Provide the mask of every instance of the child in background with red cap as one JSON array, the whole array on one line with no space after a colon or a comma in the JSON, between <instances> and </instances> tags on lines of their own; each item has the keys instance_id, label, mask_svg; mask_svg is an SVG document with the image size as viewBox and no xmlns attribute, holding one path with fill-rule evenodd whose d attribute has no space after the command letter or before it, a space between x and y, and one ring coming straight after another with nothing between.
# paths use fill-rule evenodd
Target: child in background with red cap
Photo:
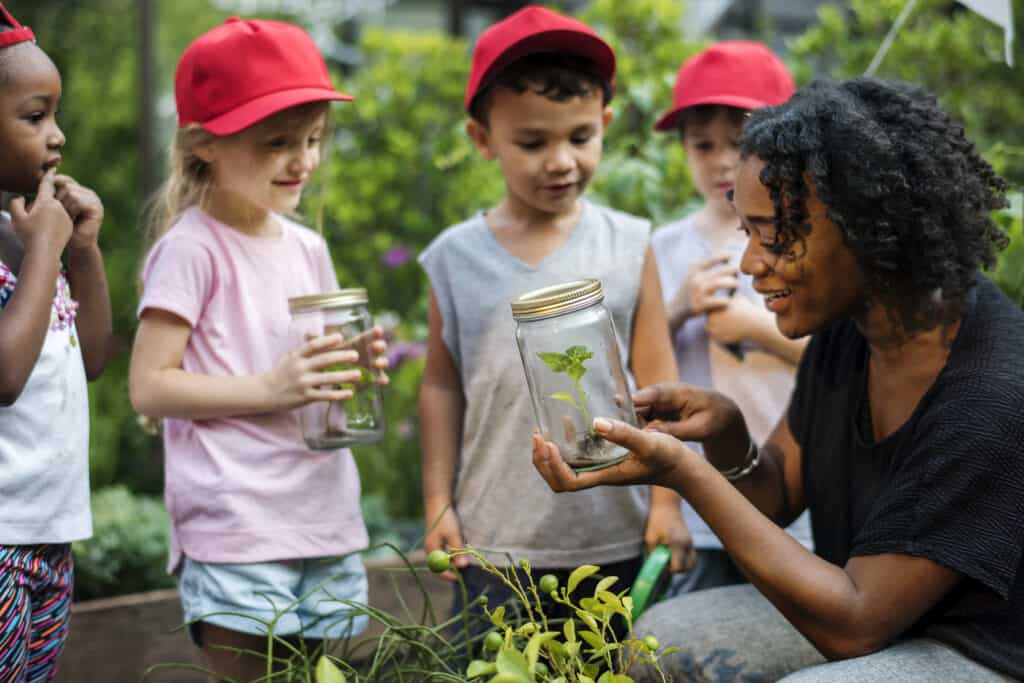
<instances>
[{"instance_id":1,"label":"child in background with red cap","mask_svg":"<svg viewBox=\"0 0 1024 683\"><path fill-rule=\"evenodd\" d=\"M679 572L692 559L676 496L643 487L610 488L565 498L552 494L530 463L530 435L535 429L533 410L516 346L509 301L528 290L582 278L600 278L624 355L639 386L677 378L646 221L590 203L582 196L599 163L604 132L610 120L615 58L611 48L585 24L538 6L529 6L485 30L476 45L466 94L467 132L483 158L498 161L506 181L506 197L496 206L444 231L419 257L431 283L428 351L420 398L427 551L471 544L504 565L506 555L531 562L535 576L550 572L565 578L577 565L594 563L628 587L640 568L644 551L660 543L672 545L672 567ZM456 559L471 601L486 590L492 607L511 596L502 584L460 556Z\"/></svg>"},{"instance_id":2,"label":"child in background with red cap","mask_svg":"<svg viewBox=\"0 0 1024 683\"><path fill-rule=\"evenodd\" d=\"M319 164L330 101L352 99L334 89L324 61L307 33L287 23L235 18L203 35L185 49L174 79L179 126L170 154L173 168L161 195L163 210L152 225L157 238L142 268L143 290L130 371L130 399L140 414L164 420L165 496L171 522L169 569L177 575L186 619L214 674L247 681L266 674L266 624L290 607L274 626L276 636L300 635L306 639L336 638L363 630L365 617L347 620L341 600L367 601L367 577L357 552L368 544L360 509L358 472L349 450L311 451L304 442L295 408L313 401L348 399L352 393L339 387L358 380L359 370L328 371L329 366L356 362L357 352L344 349L340 335L317 337L296 350L290 337L288 298L339 289L326 243L319 234L284 217L298 207L303 187ZM387 351L379 328L372 352ZM383 369L387 360L380 356L374 362Z\"/></svg>"},{"instance_id":3,"label":"child in background with red cap","mask_svg":"<svg viewBox=\"0 0 1024 683\"><path fill-rule=\"evenodd\" d=\"M747 241L729 198L739 159L737 141L748 111L785 102L794 92L793 80L781 60L764 44L746 41L722 41L695 55L681 66L673 91L673 107L655 125L658 131L678 132L685 148L690 172L705 206L683 219L655 230L652 240L681 382L721 391L740 405L751 433L759 443L765 439L783 413L795 380L796 366L807 340L789 340L776 329L774 315L765 308L763 297L752 288L752 278L739 272L739 260ZM706 523L683 501L684 516L693 536L698 559L693 570L673 580L671 594L746 582ZM790 532L807 547L813 545L806 513L790 526Z\"/></svg>"},{"instance_id":4,"label":"child in background with red cap","mask_svg":"<svg viewBox=\"0 0 1024 683\"><path fill-rule=\"evenodd\" d=\"M9 204L10 214L0 211L0 447L0 681L52 681L68 634L73 582L71 542L92 535L89 501L89 413L87 384L104 370L112 335L111 308L98 237L105 211L95 193L56 171L65 139L55 119L62 88L59 70L35 42L32 30L23 26L0 4L0 148L4 154L0 171L0 192L18 194Z\"/></svg>"}]
</instances>

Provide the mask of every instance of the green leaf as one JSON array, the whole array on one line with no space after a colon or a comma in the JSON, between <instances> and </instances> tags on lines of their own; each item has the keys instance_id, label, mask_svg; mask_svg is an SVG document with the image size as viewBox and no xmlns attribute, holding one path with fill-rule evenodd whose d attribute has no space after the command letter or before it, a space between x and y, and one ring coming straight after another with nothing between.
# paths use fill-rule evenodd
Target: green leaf
<instances>
[{"instance_id":1,"label":"green leaf","mask_svg":"<svg viewBox=\"0 0 1024 683\"><path fill-rule=\"evenodd\" d=\"M588 676L584 674L578 674L578 681L581 683L595 683L593 679Z\"/></svg>"},{"instance_id":2,"label":"green leaf","mask_svg":"<svg viewBox=\"0 0 1024 683\"><path fill-rule=\"evenodd\" d=\"M566 392L555 392L548 397L550 398L568 403L578 408L575 398L570 394Z\"/></svg>"},{"instance_id":3,"label":"green leaf","mask_svg":"<svg viewBox=\"0 0 1024 683\"><path fill-rule=\"evenodd\" d=\"M505 611L505 606L500 606L488 614L492 623L497 627L503 629L508 628L503 618Z\"/></svg>"},{"instance_id":4,"label":"green leaf","mask_svg":"<svg viewBox=\"0 0 1024 683\"><path fill-rule=\"evenodd\" d=\"M524 651L525 655L530 671L534 670L538 660L541 647L547 642L556 638L558 634L554 632L535 633L530 639Z\"/></svg>"},{"instance_id":5,"label":"green leaf","mask_svg":"<svg viewBox=\"0 0 1024 683\"><path fill-rule=\"evenodd\" d=\"M577 610L577 617L587 625L593 632L599 632L600 628L594 616L587 612L582 610Z\"/></svg>"},{"instance_id":6,"label":"green leaf","mask_svg":"<svg viewBox=\"0 0 1024 683\"><path fill-rule=\"evenodd\" d=\"M557 373L564 372L571 362L569 358L563 354L548 352L538 352L537 355L551 370Z\"/></svg>"},{"instance_id":7,"label":"green leaf","mask_svg":"<svg viewBox=\"0 0 1024 683\"><path fill-rule=\"evenodd\" d=\"M503 647L499 652L495 662L499 675L504 674L518 677L517 680L521 679L524 683L528 683L531 679L529 666L525 656L519 651L512 647Z\"/></svg>"},{"instance_id":8,"label":"green leaf","mask_svg":"<svg viewBox=\"0 0 1024 683\"><path fill-rule=\"evenodd\" d=\"M576 642L576 638L575 621L572 619L567 619L563 627L566 642L571 643Z\"/></svg>"},{"instance_id":9,"label":"green leaf","mask_svg":"<svg viewBox=\"0 0 1024 683\"><path fill-rule=\"evenodd\" d=\"M578 585L582 581L596 573L601 569L597 566L593 565L582 565L574 570L570 575L567 582L567 595L571 595Z\"/></svg>"},{"instance_id":10,"label":"green leaf","mask_svg":"<svg viewBox=\"0 0 1024 683\"><path fill-rule=\"evenodd\" d=\"M315 679L316 683L346 683L346 678L342 671L326 656L322 655L319 659L315 668Z\"/></svg>"},{"instance_id":11,"label":"green leaf","mask_svg":"<svg viewBox=\"0 0 1024 683\"><path fill-rule=\"evenodd\" d=\"M595 650L596 650L606 647L606 641L600 634L589 631L584 631L580 633L580 637Z\"/></svg>"},{"instance_id":12,"label":"green leaf","mask_svg":"<svg viewBox=\"0 0 1024 683\"><path fill-rule=\"evenodd\" d=\"M577 383L586 373L586 369L582 363L573 362L566 368L565 372Z\"/></svg>"},{"instance_id":13,"label":"green leaf","mask_svg":"<svg viewBox=\"0 0 1024 683\"><path fill-rule=\"evenodd\" d=\"M618 596L611 592L606 590L597 592L597 598L603 603L616 610L623 610L623 606Z\"/></svg>"},{"instance_id":14,"label":"green leaf","mask_svg":"<svg viewBox=\"0 0 1024 683\"><path fill-rule=\"evenodd\" d=\"M497 668L495 663L481 660L474 660L468 666L466 674L467 678L472 678L485 675L493 674L497 672Z\"/></svg>"},{"instance_id":15,"label":"green leaf","mask_svg":"<svg viewBox=\"0 0 1024 683\"><path fill-rule=\"evenodd\" d=\"M614 673L609 671L602 675L598 683L634 683L633 678L627 675Z\"/></svg>"},{"instance_id":16,"label":"green leaf","mask_svg":"<svg viewBox=\"0 0 1024 683\"><path fill-rule=\"evenodd\" d=\"M489 678L489 683L530 683L530 679L516 673L508 672L500 672L490 679Z\"/></svg>"},{"instance_id":17,"label":"green leaf","mask_svg":"<svg viewBox=\"0 0 1024 683\"><path fill-rule=\"evenodd\" d=\"M586 347L579 345L575 345L566 350L566 356L573 361L581 363L593 357L593 354Z\"/></svg>"},{"instance_id":18,"label":"green leaf","mask_svg":"<svg viewBox=\"0 0 1024 683\"><path fill-rule=\"evenodd\" d=\"M599 593L607 590L611 586L618 581L618 577L613 576L609 576L602 579L597 585L595 589L595 596Z\"/></svg>"}]
</instances>

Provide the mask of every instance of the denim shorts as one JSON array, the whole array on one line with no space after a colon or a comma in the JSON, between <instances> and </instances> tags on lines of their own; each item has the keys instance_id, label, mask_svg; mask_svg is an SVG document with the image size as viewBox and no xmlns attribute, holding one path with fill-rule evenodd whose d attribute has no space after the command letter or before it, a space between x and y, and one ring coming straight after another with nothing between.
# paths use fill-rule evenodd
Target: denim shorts
<instances>
[{"instance_id":1,"label":"denim shorts","mask_svg":"<svg viewBox=\"0 0 1024 683\"><path fill-rule=\"evenodd\" d=\"M339 600L346 600L367 604L368 584L364 566L358 553L345 556L251 563L205 563L185 558L178 573L178 584L186 622L190 624L190 636L200 646L198 625L200 621L246 634L267 635L272 627L274 635L303 637L313 639L337 639L357 635L366 629L368 620L364 613L353 614L353 610Z\"/></svg>"}]
</instances>

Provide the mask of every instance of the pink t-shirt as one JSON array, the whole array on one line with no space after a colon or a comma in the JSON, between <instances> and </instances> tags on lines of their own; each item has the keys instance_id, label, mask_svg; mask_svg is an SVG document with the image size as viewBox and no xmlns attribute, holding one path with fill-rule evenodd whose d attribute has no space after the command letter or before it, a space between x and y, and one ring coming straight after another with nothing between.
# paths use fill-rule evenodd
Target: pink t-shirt
<instances>
[{"instance_id":1,"label":"pink t-shirt","mask_svg":"<svg viewBox=\"0 0 1024 683\"><path fill-rule=\"evenodd\" d=\"M238 563L339 555L365 548L368 540L359 505L360 487L357 469L349 451L311 451L304 443L297 411L209 420L164 420L165 498L171 521L169 570L174 572L183 554L197 561ZM338 286L325 241L317 233L277 215L282 234L276 238L256 238L232 229L195 207L188 209L150 251L143 270L144 292L137 313L156 307L181 317L192 326L181 367L189 373L229 376L254 375L269 372L293 346L287 298L336 290Z\"/></svg>"}]
</instances>

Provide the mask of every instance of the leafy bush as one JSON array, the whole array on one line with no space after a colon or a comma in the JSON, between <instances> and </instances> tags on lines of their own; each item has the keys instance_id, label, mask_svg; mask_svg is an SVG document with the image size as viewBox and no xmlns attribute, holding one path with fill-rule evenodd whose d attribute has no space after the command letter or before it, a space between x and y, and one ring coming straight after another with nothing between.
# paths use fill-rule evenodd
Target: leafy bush
<instances>
[{"instance_id":1,"label":"leafy bush","mask_svg":"<svg viewBox=\"0 0 1024 683\"><path fill-rule=\"evenodd\" d=\"M977 14L947 0L919 0L878 70L877 75L916 82L937 94L945 107L963 123L970 137L985 151L1001 144L1019 148L1024 146L1024 129L1019 124L1024 107L1024 88L1019 87L1021 66L1024 62L1024 43L1018 39L1014 45L1015 67L1011 69L1004 62L1003 31ZM863 74L886 34L905 4L904 0L850 0L845 6L829 4L820 6L818 23L790 44L799 82L808 80L816 73L826 73L840 79ZM1024 183L1024 154L1007 159L1001 171L1018 186ZM1014 18L1016 36L1024 35L1024 12L1018 9Z\"/></svg>"},{"instance_id":2,"label":"leafy bush","mask_svg":"<svg viewBox=\"0 0 1024 683\"><path fill-rule=\"evenodd\" d=\"M302 637L285 639L274 634L277 622L307 596L303 596L267 621L258 619L269 635L266 649L245 653L267 658L264 681L314 680L318 683L370 683L383 680L413 680L425 683L461 683L486 680L490 683L633 683L628 673L642 663L666 682L657 660L678 650L674 647L663 648L653 636L619 641L610 622L621 618L632 632L633 601L627 590L614 591L617 576L600 577L600 567L584 564L572 572L565 586L558 586L555 576L544 576L535 582L528 562L499 567L468 546L448 553L436 550L427 560L431 572L447 571L452 556L470 555L481 568L502 580L515 596L508 604L489 606L484 595L445 622L438 620L426 598L426 611L418 621L410 615L402 618L361 603L338 599L338 625L351 615L363 615L384 627L380 636L326 643L326 651L309 647ZM545 617L545 606L553 601L566 607L573 618L556 620ZM427 596L420 575L422 568L415 567L404 557L407 573ZM150 670L175 669L186 665L160 664ZM476 619L484 619L489 630L474 628Z\"/></svg>"},{"instance_id":3,"label":"leafy bush","mask_svg":"<svg viewBox=\"0 0 1024 683\"><path fill-rule=\"evenodd\" d=\"M92 498L92 506L94 533L91 539L74 542L73 547L75 570L75 596L78 601L174 586L173 581L166 571L168 535L168 516L160 500L149 496L136 495L123 486L115 486L97 491Z\"/></svg>"},{"instance_id":4,"label":"leafy bush","mask_svg":"<svg viewBox=\"0 0 1024 683\"><path fill-rule=\"evenodd\" d=\"M990 273L992 279L1007 295L1024 308L1024 195L1018 192L1010 195L1010 207L996 213L996 219L1007 232L1010 238L1010 244L1000 255L997 263Z\"/></svg>"}]
</instances>

